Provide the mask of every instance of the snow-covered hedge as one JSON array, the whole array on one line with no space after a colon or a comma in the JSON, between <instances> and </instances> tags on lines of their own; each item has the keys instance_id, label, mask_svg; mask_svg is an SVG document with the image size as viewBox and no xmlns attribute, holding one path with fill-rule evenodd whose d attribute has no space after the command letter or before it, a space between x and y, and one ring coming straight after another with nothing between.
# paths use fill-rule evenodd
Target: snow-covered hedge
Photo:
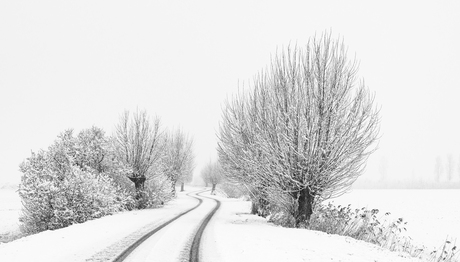
<instances>
[{"instance_id":1,"label":"snow-covered hedge","mask_svg":"<svg viewBox=\"0 0 460 262\"><path fill-rule=\"evenodd\" d=\"M23 213L21 219L23 232L34 233L46 230L53 230L107 215L122 210L134 208L135 202L130 194L114 181L113 176L117 173L117 169L102 166L104 153L97 154L97 159L94 153L98 148L92 143L91 148L86 146L81 136L74 138L71 131L67 131L60 135L53 145L46 151L42 150L33 154L19 166L22 174L19 192L23 205ZM97 133L98 129L93 128L90 132Z\"/></svg>"},{"instance_id":2,"label":"snow-covered hedge","mask_svg":"<svg viewBox=\"0 0 460 262\"><path fill-rule=\"evenodd\" d=\"M24 209L21 218L23 225L23 230L28 233L34 233L46 230L52 230L68 226L77 223L81 223L91 219L102 217L124 209L132 201L128 195L121 194L108 176L103 175L81 170L73 166L68 174L62 178L55 172L46 168L39 170L29 163L22 165L21 169L24 173L21 184L19 189L19 193L22 199Z\"/></svg>"}]
</instances>

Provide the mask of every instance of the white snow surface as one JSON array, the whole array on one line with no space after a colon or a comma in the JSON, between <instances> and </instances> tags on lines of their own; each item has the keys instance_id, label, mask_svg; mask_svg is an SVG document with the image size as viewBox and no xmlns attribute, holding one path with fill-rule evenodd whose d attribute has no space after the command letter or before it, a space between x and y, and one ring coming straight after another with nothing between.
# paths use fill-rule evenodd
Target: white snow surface
<instances>
[{"instance_id":1,"label":"white snow surface","mask_svg":"<svg viewBox=\"0 0 460 262\"><path fill-rule=\"evenodd\" d=\"M406 254L398 254L371 244L348 237L327 234L322 232L300 229L279 227L267 222L264 218L249 214L250 202L216 197L222 201L221 207L214 216L204 233L201 244L200 260L204 262L219 261L288 261L292 262L299 261L351 261L355 262L364 261L420 261L420 259L413 258Z\"/></svg>"},{"instance_id":2,"label":"white snow surface","mask_svg":"<svg viewBox=\"0 0 460 262\"><path fill-rule=\"evenodd\" d=\"M215 197L222 202L221 206L210 222L204 233L201 243L200 253L201 261L344 261L420 261L420 260L388 251L371 244L345 237L301 229L292 229L284 228L267 223L265 219L249 214L250 203L242 200ZM179 193L177 199L168 203L163 208L137 211L125 212L75 225L62 229L44 232L0 245L0 262L20 261L107 261L115 257L122 249L149 230L180 213L196 205L198 201L185 195L189 192Z\"/></svg>"},{"instance_id":3,"label":"white snow surface","mask_svg":"<svg viewBox=\"0 0 460 262\"><path fill-rule=\"evenodd\" d=\"M203 201L201 205L196 209L179 218L170 224L158 231L144 242L129 255L124 261L126 262L159 261L163 262L168 261L189 261L190 251L194 237L203 220L216 205L216 201L206 198L202 198L198 195Z\"/></svg>"}]
</instances>

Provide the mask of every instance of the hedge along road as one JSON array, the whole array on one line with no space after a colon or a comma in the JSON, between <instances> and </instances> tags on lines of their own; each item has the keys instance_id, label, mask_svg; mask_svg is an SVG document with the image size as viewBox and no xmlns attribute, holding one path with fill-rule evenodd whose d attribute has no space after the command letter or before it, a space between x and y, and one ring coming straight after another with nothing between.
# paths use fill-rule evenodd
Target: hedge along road
<instances>
[{"instance_id":1,"label":"hedge along road","mask_svg":"<svg viewBox=\"0 0 460 262\"><path fill-rule=\"evenodd\" d=\"M199 262L199 256L200 240L206 226L214 214L220 206L220 201L215 199L202 196L200 194L206 191L197 191L186 195L198 199L199 203L194 207L180 214L149 232L126 249L113 261L118 262L122 261L126 262L133 261L184 261Z\"/></svg>"}]
</instances>

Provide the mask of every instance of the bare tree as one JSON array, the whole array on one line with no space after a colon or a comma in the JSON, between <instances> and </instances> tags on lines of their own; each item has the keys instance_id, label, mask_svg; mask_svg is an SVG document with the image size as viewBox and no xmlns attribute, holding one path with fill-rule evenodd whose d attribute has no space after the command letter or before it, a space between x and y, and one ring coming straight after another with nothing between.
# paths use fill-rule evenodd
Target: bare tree
<instances>
[{"instance_id":1,"label":"bare tree","mask_svg":"<svg viewBox=\"0 0 460 262\"><path fill-rule=\"evenodd\" d=\"M193 143L193 139L191 138L180 129L177 129L168 135L166 148L165 153L165 157L163 163L164 172L171 182L171 191L175 196L176 192L175 187L177 182L181 182L181 190L183 190L183 184L188 180L190 180L194 167Z\"/></svg>"},{"instance_id":2,"label":"bare tree","mask_svg":"<svg viewBox=\"0 0 460 262\"><path fill-rule=\"evenodd\" d=\"M181 187L180 191L182 192L184 191L185 183L188 183L192 181L193 179L193 174L195 167L195 159L193 153L190 158L186 161L183 171L183 175L180 177L178 181L181 183Z\"/></svg>"},{"instance_id":3,"label":"bare tree","mask_svg":"<svg viewBox=\"0 0 460 262\"><path fill-rule=\"evenodd\" d=\"M274 203L282 206L294 216L297 227L309 220L316 202L343 194L362 173L368 156L374 151L378 133L379 122L378 111L374 106L374 98L362 81L356 80L357 62L347 60L344 42L332 40L329 34L318 38L313 38L304 49L296 47L288 48L273 59L270 67L255 77L253 91L246 93L242 93L227 102L223 109L223 118L219 132L218 152L227 177L231 180L236 180L256 190L263 189L270 202L270 195L281 199L281 203Z\"/></svg>"},{"instance_id":4,"label":"bare tree","mask_svg":"<svg viewBox=\"0 0 460 262\"><path fill-rule=\"evenodd\" d=\"M205 183L209 183L212 185L211 194L214 194L217 184L221 183L223 179L222 171L223 173L223 171L218 161L215 162L210 162L205 166L203 168L201 172L201 175Z\"/></svg>"},{"instance_id":5,"label":"bare tree","mask_svg":"<svg viewBox=\"0 0 460 262\"><path fill-rule=\"evenodd\" d=\"M121 115L119 124L116 127L116 131L114 137L114 141L115 153L117 157L124 165L129 166L133 171L126 175L134 183L138 198L140 198L144 189L144 184L147 178L149 171L156 165L157 165L163 154L164 140L162 132L160 128L160 120L158 116L151 121L148 116L146 111L137 111L131 115L129 111L126 111Z\"/></svg>"}]
</instances>

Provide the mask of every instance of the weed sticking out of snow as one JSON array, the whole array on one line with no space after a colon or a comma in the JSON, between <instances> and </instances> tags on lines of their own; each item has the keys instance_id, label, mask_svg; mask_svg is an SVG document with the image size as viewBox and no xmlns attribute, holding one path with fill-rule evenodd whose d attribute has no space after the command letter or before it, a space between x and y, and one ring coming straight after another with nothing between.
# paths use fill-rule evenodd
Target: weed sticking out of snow
<instances>
[{"instance_id":1,"label":"weed sticking out of snow","mask_svg":"<svg viewBox=\"0 0 460 262\"><path fill-rule=\"evenodd\" d=\"M407 223L403 218L391 219L389 212L379 216L379 210L363 208L359 209L352 209L351 205L345 206L335 206L332 202L325 205L318 205L308 224L304 228L325 232L329 234L335 234L350 237L372 243L392 251L407 253L414 257L418 257L426 259L430 261L459 261L460 253L454 241L448 239L436 250L428 250L427 247L414 244L411 237L407 233L406 227ZM284 214L277 214L271 217L271 221L286 226L293 222Z\"/></svg>"}]
</instances>

